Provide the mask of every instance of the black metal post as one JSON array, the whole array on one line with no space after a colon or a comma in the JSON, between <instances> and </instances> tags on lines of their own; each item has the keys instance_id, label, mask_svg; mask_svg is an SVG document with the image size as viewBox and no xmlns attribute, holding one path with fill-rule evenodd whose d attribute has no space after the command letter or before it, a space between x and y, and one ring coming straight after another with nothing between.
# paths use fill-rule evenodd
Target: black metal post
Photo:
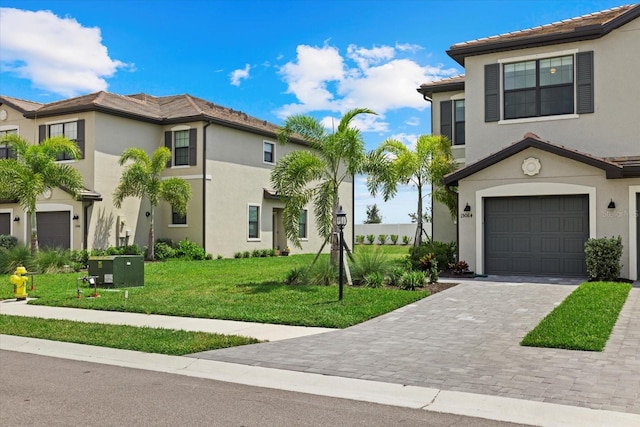
<instances>
[{"instance_id":1,"label":"black metal post","mask_svg":"<svg viewBox=\"0 0 640 427\"><path fill-rule=\"evenodd\" d=\"M343 227L340 227L340 231L339 235L340 239L339 244L339 258L340 256L339 263L339 301L342 301L343 297L343 283L344 279L343 277L344 263L343 250L344 246L343 242L344 238L343 231Z\"/></svg>"}]
</instances>

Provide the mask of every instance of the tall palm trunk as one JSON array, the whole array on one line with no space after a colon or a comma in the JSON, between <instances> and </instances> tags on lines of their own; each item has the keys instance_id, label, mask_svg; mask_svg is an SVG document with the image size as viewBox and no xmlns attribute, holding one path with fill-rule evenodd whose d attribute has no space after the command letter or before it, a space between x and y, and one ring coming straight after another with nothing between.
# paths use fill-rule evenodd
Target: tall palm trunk
<instances>
[{"instance_id":1,"label":"tall palm trunk","mask_svg":"<svg viewBox=\"0 0 640 427\"><path fill-rule=\"evenodd\" d=\"M37 227L37 220L36 213L37 212L33 211L28 213L30 218L31 228L31 232L30 247L32 255L36 255L39 250L38 240Z\"/></svg>"},{"instance_id":2,"label":"tall palm trunk","mask_svg":"<svg viewBox=\"0 0 640 427\"><path fill-rule=\"evenodd\" d=\"M154 261L155 256L154 249L154 243L155 239L154 232L154 208L152 205L150 208L150 225L148 237L148 241L147 260Z\"/></svg>"},{"instance_id":3,"label":"tall palm trunk","mask_svg":"<svg viewBox=\"0 0 640 427\"><path fill-rule=\"evenodd\" d=\"M339 209L339 200L335 196L333 206L332 225L331 248L331 259L332 265L337 266L339 261L340 253L339 236L339 232L337 224L337 213Z\"/></svg>"}]
</instances>

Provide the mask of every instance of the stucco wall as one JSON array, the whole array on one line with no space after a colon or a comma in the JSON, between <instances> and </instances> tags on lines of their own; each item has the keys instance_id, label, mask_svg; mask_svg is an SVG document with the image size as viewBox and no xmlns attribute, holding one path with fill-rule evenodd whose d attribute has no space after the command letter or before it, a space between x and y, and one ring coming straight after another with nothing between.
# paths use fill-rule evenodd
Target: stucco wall
<instances>
[{"instance_id":1,"label":"stucco wall","mask_svg":"<svg viewBox=\"0 0 640 427\"><path fill-rule=\"evenodd\" d=\"M606 179L605 173L600 169L533 148L529 148L479 172L460 181L459 203L461 207L469 202L472 217L459 217L460 249L460 259L467 261L472 269L479 273L483 273L483 249L484 245L483 226L483 197L577 194L588 194L590 199L590 237L599 237L622 236L624 248L622 259L624 277L630 277L630 267L631 257L636 254L629 249L637 245L635 234L630 236L629 214L632 208L629 198L629 187L640 185L640 178L630 179ZM533 177L525 176L522 171L522 162L529 157L534 157L540 160L542 167L539 174ZM607 206L610 200L614 200L617 209L611 211Z\"/></svg>"},{"instance_id":2,"label":"stucco wall","mask_svg":"<svg viewBox=\"0 0 640 427\"><path fill-rule=\"evenodd\" d=\"M532 132L547 140L598 156L610 157L617 156L640 155L640 145L637 141L640 134L640 121L638 117L640 98L640 85L635 83L634 71L640 67L640 18L599 39L588 41L466 57L465 62L466 81L465 85L466 107L466 159L468 164L499 150L522 138L528 132ZM531 55L554 56L560 52L581 52L594 50L594 64L595 112L588 114L556 116L484 123L484 65Z\"/></svg>"}]
</instances>

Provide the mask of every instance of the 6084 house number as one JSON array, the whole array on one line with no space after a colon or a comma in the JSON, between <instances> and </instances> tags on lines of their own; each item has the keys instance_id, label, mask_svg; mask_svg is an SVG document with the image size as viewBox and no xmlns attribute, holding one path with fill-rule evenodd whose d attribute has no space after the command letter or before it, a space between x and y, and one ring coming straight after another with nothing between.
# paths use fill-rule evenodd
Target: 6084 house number
<instances>
[{"instance_id":1,"label":"6084 house number","mask_svg":"<svg viewBox=\"0 0 640 427\"><path fill-rule=\"evenodd\" d=\"M464 212L460 214L460 217L463 218L470 218L474 215L470 212Z\"/></svg>"}]
</instances>

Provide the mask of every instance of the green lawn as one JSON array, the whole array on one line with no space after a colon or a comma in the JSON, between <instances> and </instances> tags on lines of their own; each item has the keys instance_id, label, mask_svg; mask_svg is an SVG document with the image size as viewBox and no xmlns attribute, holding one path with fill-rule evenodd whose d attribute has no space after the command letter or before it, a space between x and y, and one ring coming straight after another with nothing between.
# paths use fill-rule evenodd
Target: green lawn
<instances>
[{"instance_id":1,"label":"green lawn","mask_svg":"<svg viewBox=\"0 0 640 427\"><path fill-rule=\"evenodd\" d=\"M255 343L260 342L253 338L242 337L233 335L225 335L155 328L100 324L16 316L0 315L0 333L4 334L75 343L171 355L182 355L211 350Z\"/></svg>"},{"instance_id":2,"label":"green lawn","mask_svg":"<svg viewBox=\"0 0 640 427\"><path fill-rule=\"evenodd\" d=\"M609 337L631 288L630 284L606 282L588 282L581 285L547 316L531 331L522 340L521 345L528 346L593 351L602 351Z\"/></svg>"},{"instance_id":3,"label":"green lawn","mask_svg":"<svg viewBox=\"0 0 640 427\"><path fill-rule=\"evenodd\" d=\"M83 298L76 299L76 279L85 273L73 273L35 276L35 291L29 291L29 296L39 298L29 303L44 305L197 317L296 325L342 328L362 322L413 302L428 295L427 291L405 291L392 289L346 288L343 302L337 301L338 291L336 286L288 286L283 284L286 273L293 268L309 265L314 254L283 257L189 261L176 260L165 262L150 263L145 265L145 287L128 288L128 300L123 289L112 291L99 289L99 298L86 298L94 292L86 285L81 285ZM0 287L0 299L13 298L11 285ZM9 284L9 276L4 276L4 282Z\"/></svg>"}]
</instances>

